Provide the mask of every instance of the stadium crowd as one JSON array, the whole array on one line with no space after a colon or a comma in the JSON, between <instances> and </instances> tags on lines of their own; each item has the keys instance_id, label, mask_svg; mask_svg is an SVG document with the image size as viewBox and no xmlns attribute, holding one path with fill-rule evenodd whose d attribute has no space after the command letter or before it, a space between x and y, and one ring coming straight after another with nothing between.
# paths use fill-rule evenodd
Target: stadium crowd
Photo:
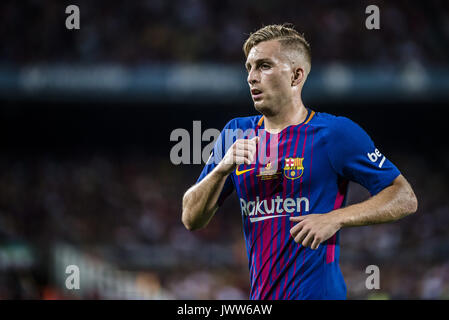
<instances>
[{"instance_id":1,"label":"stadium crowd","mask_svg":"<svg viewBox=\"0 0 449 320\"><path fill-rule=\"evenodd\" d=\"M127 2L123 1L108 1L107 5L101 2L82 0L75 2L80 9L81 29L69 32L65 27L65 7L69 4L62 1L19 1L8 0L0 2L0 37L6 45L0 47L0 64L20 66L24 65L54 63L79 63L83 64L114 63L132 65L169 62L195 62L242 63L243 57L241 47L248 34L263 25L288 22L295 24L311 43L314 63L318 64L333 62L380 65L385 68L415 60L428 65L436 65L446 62L449 51L449 3L443 0L430 0L412 5L407 1L376 1L368 3L347 0L335 2L331 1L313 2L253 0L247 1L228 1L185 0L168 1L158 0ZM380 10L380 30L367 30L365 26L367 4L376 4Z\"/></svg>"}]
</instances>

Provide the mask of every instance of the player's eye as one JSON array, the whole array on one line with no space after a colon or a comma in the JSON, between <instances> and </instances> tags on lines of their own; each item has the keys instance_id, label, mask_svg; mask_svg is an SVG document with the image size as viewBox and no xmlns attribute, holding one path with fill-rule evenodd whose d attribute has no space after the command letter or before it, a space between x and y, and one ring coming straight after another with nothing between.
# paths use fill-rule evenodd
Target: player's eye
<instances>
[{"instance_id":1,"label":"player's eye","mask_svg":"<svg viewBox=\"0 0 449 320\"><path fill-rule=\"evenodd\" d=\"M265 63L261 65L261 68L266 70L267 69L271 68L271 66L269 64Z\"/></svg>"}]
</instances>

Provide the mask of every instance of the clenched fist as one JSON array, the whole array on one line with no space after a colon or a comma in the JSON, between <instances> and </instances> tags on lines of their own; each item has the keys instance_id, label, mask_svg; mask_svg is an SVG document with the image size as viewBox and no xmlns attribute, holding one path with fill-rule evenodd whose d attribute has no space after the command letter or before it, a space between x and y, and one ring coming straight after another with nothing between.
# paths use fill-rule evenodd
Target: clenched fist
<instances>
[{"instance_id":1,"label":"clenched fist","mask_svg":"<svg viewBox=\"0 0 449 320\"><path fill-rule=\"evenodd\" d=\"M227 151L225 155L218 165L217 170L226 175L230 174L238 165L244 164L249 165L254 162L256 156L257 144L260 138L256 136L251 139L237 139L231 147Z\"/></svg>"}]
</instances>

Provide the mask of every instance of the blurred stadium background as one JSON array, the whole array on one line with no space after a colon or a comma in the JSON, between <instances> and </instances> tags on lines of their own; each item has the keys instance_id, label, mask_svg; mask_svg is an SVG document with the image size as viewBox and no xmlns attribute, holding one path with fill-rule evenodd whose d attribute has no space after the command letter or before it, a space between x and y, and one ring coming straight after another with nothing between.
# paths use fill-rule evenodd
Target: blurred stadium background
<instances>
[{"instance_id":1,"label":"blurred stadium background","mask_svg":"<svg viewBox=\"0 0 449 320\"><path fill-rule=\"evenodd\" d=\"M341 267L346 280L349 299L449 299L449 172L446 111L449 101L449 2L432 0L412 4L408 1L207 1L203 0L167 1L19 1L5 0L0 3L0 239L0 299L247 299L249 295L249 275L237 198L231 197L206 229L193 233L186 231L181 222L181 199L184 191L196 181L203 165L173 165L170 161L170 133L178 127L192 132L192 121L201 120L202 129L221 128L233 117L255 114L247 87L241 46L249 33L266 24L292 22L306 37L312 45L312 72L305 86L305 105L315 110L347 116L360 124L371 136L380 150L394 162L413 185L419 200L418 213L395 223L341 230ZM65 6L78 4L81 14L81 30L65 29ZM380 266L381 290L367 290L365 268L372 264ZM65 268L71 264L79 266L81 279L80 290L67 290ZM367 30L365 9L370 3L380 7L380 30ZM348 203L358 202L368 197L367 190L352 183Z\"/></svg>"}]
</instances>

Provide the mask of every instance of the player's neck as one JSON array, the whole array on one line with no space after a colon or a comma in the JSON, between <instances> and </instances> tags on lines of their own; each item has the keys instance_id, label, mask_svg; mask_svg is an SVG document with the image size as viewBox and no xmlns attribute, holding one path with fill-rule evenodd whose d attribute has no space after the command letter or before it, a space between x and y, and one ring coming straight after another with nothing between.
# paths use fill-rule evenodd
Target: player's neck
<instances>
[{"instance_id":1,"label":"player's neck","mask_svg":"<svg viewBox=\"0 0 449 320\"><path fill-rule=\"evenodd\" d=\"M293 105L288 108L283 108L282 111L275 115L264 116L264 122L265 130L273 134L278 133L287 127L291 125L296 125L301 123L305 121L307 116L308 111L302 102L298 105Z\"/></svg>"}]
</instances>

